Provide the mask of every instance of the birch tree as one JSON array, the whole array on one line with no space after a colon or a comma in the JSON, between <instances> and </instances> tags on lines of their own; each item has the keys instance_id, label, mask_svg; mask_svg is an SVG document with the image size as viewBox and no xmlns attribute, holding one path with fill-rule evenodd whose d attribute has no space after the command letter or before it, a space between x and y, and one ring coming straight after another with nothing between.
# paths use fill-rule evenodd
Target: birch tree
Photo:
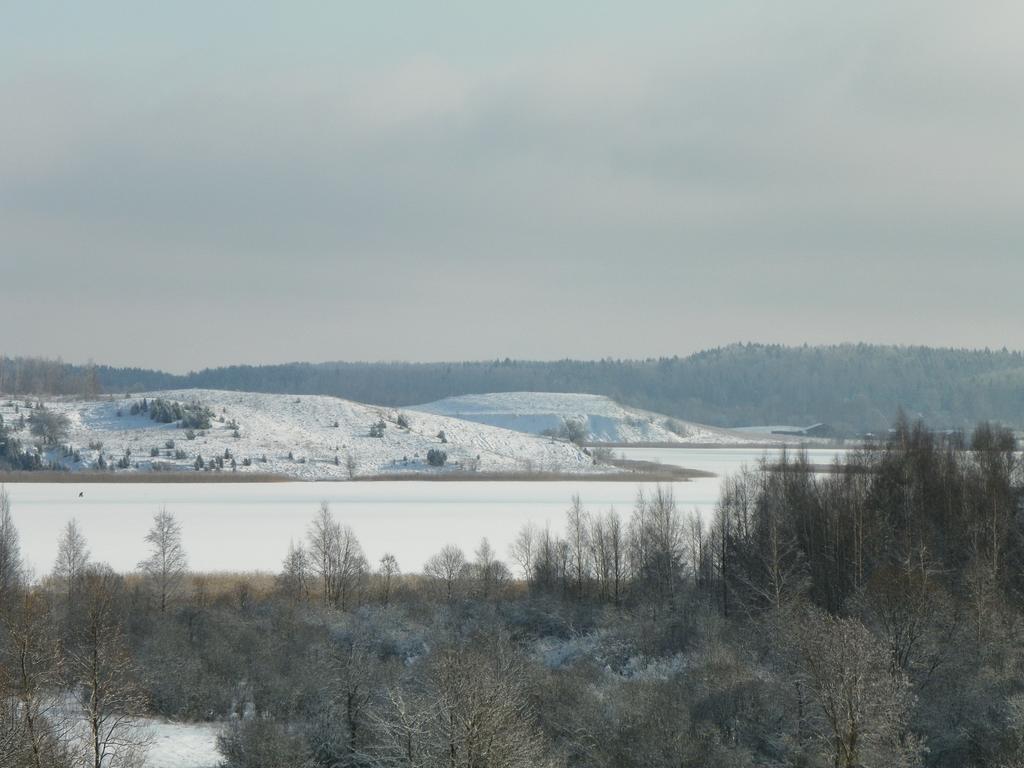
<instances>
[{"instance_id":1,"label":"birch tree","mask_svg":"<svg viewBox=\"0 0 1024 768\"><path fill-rule=\"evenodd\" d=\"M83 616L73 645L66 654L67 673L74 679L78 701L84 713L87 727L86 748L89 768L127 768L141 765L148 742L139 718L145 713L145 698L137 682L137 672L129 655L120 617L119 602L123 587L123 580L106 565L87 569L82 584Z\"/></svg>"},{"instance_id":2,"label":"birch tree","mask_svg":"<svg viewBox=\"0 0 1024 768\"><path fill-rule=\"evenodd\" d=\"M62 686L60 645L50 618L49 607L39 593L27 591L2 623L3 637L0 646L4 651L0 657L0 696L11 702L10 720L6 729L0 724L0 731L7 730L7 738L0 732L0 764L41 768L70 764L69 746L72 724L62 708L60 698L52 694Z\"/></svg>"},{"instance_id":3,"label":"birch tree","mask_svg":"<svg viewBox=\"0 0 1024 768\"><path fill-rule=\"evenodd\" d=\"M61 535L58 544L58 552L53 571L53 577L63 585L66 597L70 601L84 570L88 565L90 554L86 541L79 528L77 521L73 518L67 524Z\"/></svg>"},{"instance_id":4,"label":"birch tree","mask_svg":"<svg viewBox=\"0 0 1024 768\"><path fill-rule=\"evenodd\" d=\"M139 567L151 580L157 593L161 613L165 613L169 602L180 589L187 567L187 558L181 541L181 528L173 514L163 507L154 517L153 525L144 540L150 544L151 550L150 557L139 563Z\"/></svg>"},{"instance_id":5,"label":"birch tree","mask_svg":"<svg viewBox=\"0 0 1024 768\"><path fill-rule=\"evenodd\" d=\"M14 591L21 584L22 564L18 532L14 524L11 509L10 498L5 488L0 484L0 606L9 599Z\"/></svg>"}]
</instances>

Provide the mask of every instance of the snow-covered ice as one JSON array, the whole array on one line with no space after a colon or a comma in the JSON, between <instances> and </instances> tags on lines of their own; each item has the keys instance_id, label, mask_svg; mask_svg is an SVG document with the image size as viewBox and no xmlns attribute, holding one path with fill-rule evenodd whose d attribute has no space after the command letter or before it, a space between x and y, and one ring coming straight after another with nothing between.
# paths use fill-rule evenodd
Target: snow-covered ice
<instances>
[{"instance_id":1,"label":"snow-covered ice","mask_svg":"<svg viewBox=\"0 0 1024 768\"><path fill-rule=\"evenodd\" d=\"M502 557L521 526L528 522L561 530L572 495L578 493L587 508L601 512L612 506L627 520L638 489L652 487L626 481L599 481L579 479L553 482L505 481L432 482L428 481L229 483L7 483L23 553L38 574L47 573L53 565L59 532L70 518L77 517L96 560L108 562L118 570L132 570L145 555L143 540L155 512L164 505L181 520L185 547L193 569L208 571L278 570L290 540L302 540L321 501L328 501L339 520L353 527L373 564L387 551L397 556L403 570L419 570L425 559L450 542L472 552L485 535ZM717 502L722 478L744 465L753 466L765 455L761 449L626 448L614 450L632 459L655 460L718 474L671 485L681 510L711 511ZM837 451L814 451L810 459L815 463L828 464Z\"/></svg>"},{"instance_id":2,"label":"snow-covered ice","mask_svg":"<svg viewBox=\"0 0 1024 768\"><path fill-rule=\"evenodd\" d=\"M191 568L201 571L279 571L290 541L303 539L321 501L327 501L338 520L353 527L373 565L386 551L395 554L404 572L419 570L426 559L450 542L471 553L485 536L504 558L509 544L525 522L562 530L572 495L578 493L589 508L603 512L612 506L627 518L639 486L631 482L572 480L552 482L479 481L455 482L428 481L232 483L7 483L15 522L20 534L23 554L38 574L48 573L54 562L59 532L70 518L77 517L95 560L109 563L118 571L134 570L147 553L144 538L154 515L163 505L179 519ZM685 510L695 505L710 509L718 498L718 478L704 478L672 485Z\"/></svg>"}]
</instances>

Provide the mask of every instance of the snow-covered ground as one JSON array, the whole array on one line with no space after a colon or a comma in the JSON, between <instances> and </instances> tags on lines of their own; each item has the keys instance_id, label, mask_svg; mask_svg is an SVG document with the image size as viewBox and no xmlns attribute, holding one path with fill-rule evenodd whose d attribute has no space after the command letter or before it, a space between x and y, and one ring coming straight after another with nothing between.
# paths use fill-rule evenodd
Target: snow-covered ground
<instances>
[{"instance_id":1,"label":"snow-covered ground","mask_svg":"<svg viewBox=\"0 0 1024 768\"><path fill-rule=\"evenodd\" d=\"M222 722L180 722L154 717L125 719L116 730L115 737L108 746L112 754L111 761L104 761L104 765L132 765L141 758L143 768L215 768L223 762L217 748L217 738L226 725ZM89 726L81 706L70 691L53 692L45 708L47 717L57 719L72 751L79 756L82 765L88 764L85 756L91 748Z\"/></svg>"},{"instance_id":2,"label":"snow-covered ground","mask_svg":"<svg viewBox=\"0 0 1024 768\"><path fill-rule=\"evenodd\" d=\"M143 722L150 741L145 760L145 768L213 768L221 763L221 757L216 748L216 739L224 726L213 723L179 723L152 719Z\"/></svg>"},{"instance_id":3,"label":"snow-covered ground","mask_svg":"<svg viewBox=\"0 0 1024 768\"><path fill-rule=\"evenodd\" d=\"M348 456L353 458L355 476L449 471L512 472L534 471L580 473L610 470L595 467L591 458L575 446L568 443L444 415L366 405L332 397L267 394L209 390L184 390L133 394L131 398L84 400L43 400L47 408L67 415L71 424L66 442L79 452L80 461L51 448L46 455L72 469L94 469L101 453L107 462L116 461L130 451L131 470L149 470L158 464L167 469L191 470L198 454L206 463L218 456L225 460L225 470L230 472L233 457L239 472L273 473L301 479L349 479ZM190 440L176 424L157 424L144 413L130 414L132 403L159 397L184 403L198 402L214 411L213 426ZM21 401L16 405L5 399L0 405L0 414L10 427L32 414ZM428 466L426 456L431 447L447 452L447 465L441 469ZM386 425L382 437L370 437L370 426L382 419ZM26 443L32 441L27 426L14 435ZM404 414L409 427L398 426L399 415ZM232 423L237 423L239 437L235 437Z\"/></svg>"},{"instance_id":4,"label":"snow-covered ground","mask_svg":"<svg viewBox=\"0 0 1024 768\"><path fill-rule=\"evenodd\" d=\"M415 411L462 419L532 434L540 434L549 430L557 432L566 421L574 420L585 424L589 440L596 442L627 443L670 443L682 445L709 445L740 446L766 442L765 436L750 436L723 429L682 421L660 414L624 406L605 396L567 393L508 392L457 396L413 407Z\"/></svg>"}]
</instances>

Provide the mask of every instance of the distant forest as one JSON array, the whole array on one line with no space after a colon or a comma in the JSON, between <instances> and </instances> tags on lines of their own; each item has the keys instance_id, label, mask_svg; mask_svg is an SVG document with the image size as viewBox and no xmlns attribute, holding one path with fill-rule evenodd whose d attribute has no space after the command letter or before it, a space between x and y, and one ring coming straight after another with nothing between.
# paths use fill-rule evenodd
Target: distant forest
<instances>
[{"instance_id":1,"label":"distant forest","mask_svg":"<svg viewBox=\"0 0 1024 768\"><path fill-rule=\"evenodd\" d=\"M984 419L1019 428L1024 426L1024 356L1021 352L886 346L861 344L792 347L754 344L736 344L687 356L645 360L549 361L498 360L487 362L424 363L292 363L275 365L222 367L179 375L146 369L72 365L33 358L0 358L0 391L9 394L94 394L195 387L293 394L331 395L379 405L407 406L455 395L507 391L559 391L607 395L622 403L687 420L728 427L770 424L801 425L822 421L845 433L885 429L899 409L938 428L965 429Z\"/></svg>"}]
</instances>

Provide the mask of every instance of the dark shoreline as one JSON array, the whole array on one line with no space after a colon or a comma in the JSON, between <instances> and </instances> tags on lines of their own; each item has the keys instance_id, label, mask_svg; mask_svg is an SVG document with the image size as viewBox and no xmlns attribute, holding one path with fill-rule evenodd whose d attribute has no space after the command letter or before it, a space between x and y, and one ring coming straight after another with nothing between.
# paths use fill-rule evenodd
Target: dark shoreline
<instances>
[{"instance_id":1,"label":"dark shoreline","mask_svg":"<svg viewBox=\"0 0 1024 768\"><path fill-rule=\"evenodd\" d=\"M677 467L660 468L656 471L647 469L621 472L599 472L583 474L552 472L513 472L507 473L473 472L426 473L412 472L397 474L383 474L360 477L353 482L421 481L440 482L559 482L572 481L595 482L687 482L698 478L715 477L714 473Z\"/></svg>"},{"instance_id":2,"label":"dark shoreline","mask_svg":"<svg viewBox=\"0 0 1024 768\"><path fill-rule=\"evenodd\" d=\"M584 448L598 448L621 449L637 448L717 450L785 450L792 451L820 449L835 449L856 447L849 445L806 443L780 443L754 442L743 444L702 443L645 442L622 443L604 442L595 443L591 442L586 442L579 444Z\"/></svg>"},{"instance_id":3,"label":"dark shoreline","mask_svg":"<svg viewBox=\"0 0 1024 768\"><path fill-rule=\"evenodd\" d=\"M45 471L0 473L0 483L123 484L195 483L199 484L262 483L376 482L399 481L464 482L558 482L573 481L596 482L687 482L696 478L715 477L713 473L645 462L615 462L619 466L630 471L585 473L581 474L561 472L440 472L436 473L414 472L360 476L352 480L336 480L327 478L307 480L280 475L233 472L204 472L186 473L158 472L86 473Z\"/></svg>"},{"instance_id":4,"label":"dark shoreline","mask_svg":"<svg viewBox=\"0 0 1024 768\"><path fill-rule=\"evenodd\" d=\"M0 483L61 483L65 484L122 483L260 483L291 482L295 480L286 476L266 473L220 472L82 472L41 470L28 471L0 472Z\"/></svg>"}]
</instances>

